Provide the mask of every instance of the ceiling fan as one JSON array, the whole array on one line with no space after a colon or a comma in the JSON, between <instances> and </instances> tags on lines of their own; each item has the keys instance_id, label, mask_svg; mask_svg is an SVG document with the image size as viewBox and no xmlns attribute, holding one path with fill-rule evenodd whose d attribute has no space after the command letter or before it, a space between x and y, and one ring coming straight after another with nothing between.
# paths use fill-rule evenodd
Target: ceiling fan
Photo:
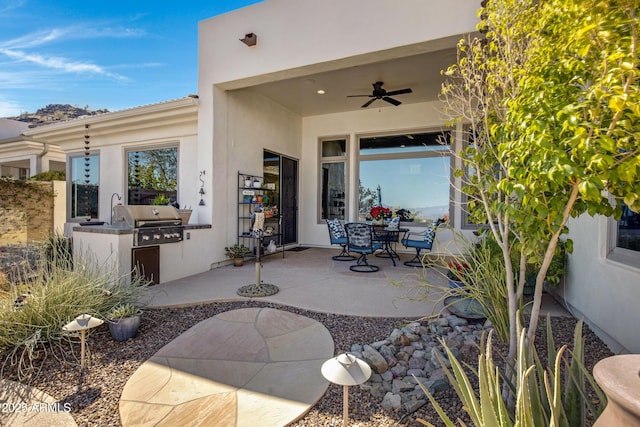
<instances>
[{"instance_id":1,"label":"ceiling fan","mask_svg":"<svg viewBox=\"0 0 640 427\"><path fill-rule=\"evenodd\" d=\"M412 89L408 88L404 89L390 91L388 92L382 88L383 82L377 82L372 84L373 88L372 94L368 95L347 95L347 97L368 97L372 98L364 104L363 103L362 108L366 108L377 99L381 99L394 105L397 106L402 103L390 97L391 96L408 93L412 93Z\"/></svg>"}]
</instances>

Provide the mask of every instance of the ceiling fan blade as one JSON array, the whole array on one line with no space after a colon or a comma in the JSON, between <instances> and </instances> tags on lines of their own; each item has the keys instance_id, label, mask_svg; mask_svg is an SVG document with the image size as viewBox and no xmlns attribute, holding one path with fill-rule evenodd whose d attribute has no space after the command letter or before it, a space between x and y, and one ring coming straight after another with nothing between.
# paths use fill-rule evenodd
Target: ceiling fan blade
<instances>
[{"instance_id":1,"label":"ceiling fan blade","mask_svg":"<svg viewBox=\"0 0 640 427\"><path fill-rule=\"evenodd\" d=\"M400 105L401 103L401 102L387 96L386 96L382 98L383 100L396 106Z\"/></svg>"},{"instance_id":2,"label":"ceiling fan blade","mask_svg":"<svg viewBox=\"0 0 640 427\"><path fill-rule=\"evenodd\" d=\"M372 97L372 95L347 95L347 97Z\"/></svg>"},{"instance_id":3,"label":"ceiling fan blade","mask_svg":"<svg viewBox=\"0 0 640 427\"><path fill-rule=\"evenodd\" d=\"M372 99L368 101L363 105L362 106L361 108L365 108L367 107L377 99L378 98L373 97Z\"/></svg>"},{"instance_id":4,"label":"ceiling fan blade","mask_svg":"<svg viewBox=\"0 0 640 427\"><path fill-rule=\"evenodd\" d=\"M397 95L401 94L412 93L412 89L408 88L405 88L407 89L404 89L392 91L387 92L386 95L389 96Z\"/></svg>"}]
</instances>

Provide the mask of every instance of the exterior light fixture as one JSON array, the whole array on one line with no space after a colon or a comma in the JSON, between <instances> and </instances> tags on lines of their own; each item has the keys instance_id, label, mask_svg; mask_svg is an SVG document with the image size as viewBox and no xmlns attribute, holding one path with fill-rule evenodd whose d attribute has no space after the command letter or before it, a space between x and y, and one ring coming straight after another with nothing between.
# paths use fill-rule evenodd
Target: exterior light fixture
<instances>
[{"instance_id":1,"label":"exterior light fixture","mask_svg":"<svg viewBox=\"0 0 640 427\"><path fill-rule=\"evenodd\" d=\"M252 46L256 45L257 41L257 35L254 33L247 33L244 38L240 39L238 39L248 46Z\"/></svg>"},{"instance_id":2,"label":"exterior light fixture","mask_svg":"<svg viewBox=\"0 0 640 427\"><path fill-rule=\"evenodd\" d=\"M88 314L82 314L74 319L73 321L63 326L62 330L69 332L76 332L80 331L81 335L81 370L84 368L86 332L88 330L96 327L101 325L104 321L101 319L95 318Z\"/></svg>"},{"instance_id":3,"label":"exterior light fixture","mask_svg":"<svg viewBox=\"0 0 640 427\"><path fill-rule=\"evenodd\" d=\"M363 383L369 379L371 375L371 368L366 362L349 353L344 353L326 361L321 368L321 372L324 378L335 384L343 385L343 427L347 427L349 418L348 411L348 386L353 385L358 385Z\"/></svg>"}]
</instances>

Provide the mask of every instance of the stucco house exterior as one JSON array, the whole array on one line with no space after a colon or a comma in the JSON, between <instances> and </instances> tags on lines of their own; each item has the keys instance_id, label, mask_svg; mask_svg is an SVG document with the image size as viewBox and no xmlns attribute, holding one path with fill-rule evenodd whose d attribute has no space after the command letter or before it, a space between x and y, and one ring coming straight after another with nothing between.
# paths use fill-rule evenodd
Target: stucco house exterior
<instances>
[{"instance_id":1,"label":"stucco house exterior","mask_svg":"<svg viewBox=\"0 0 640 427\"><path fill-rule=\"evenodd\" d=\"M18 179L25 179L42 172L53 171L65 171L65 154L58 146L28 138L21 133L29 128L30 124L10 119L0 118L0 176L11 177Z\"/></svg>"},{"instance_id":2,"label":"stucco house exterior","mask_svg":"<svg viewBox=\"0 0 640 427\"><path fill-rule=\"evenodd\" d=\"M455 230L470 231L461 204L460 184L450 173L455 161L442 151L442 136L458 150L461 145L462 127L446 128L438 96L442 80L440 71L455 60L455 42L475 30L477 2L464 0L406 0L398 3L381 0L269 0L199 22L199 64L198 95L24 131L24 136L57 144L68 154L68 169L75 159L94 158L99 181L94 218L110 223L115 193L130 202L129 154L169 147L178 155L177 184L174 196L181 205L193 206L191 239L171 248L162 248L160 256L174 261L160 276L166 281L201 272L225 262L224 247L242 240L243 222L239 219L245 176L274 184L283 221L279 245L329 246L325 217L337 217L346 221L359 221L373 202L411 212L405 227L420 229L425 221L447 217ZM640 340L634 329L639 322L640 286L640 252L629 250L619 251L611 235L617 227L610 219L584 217L571 222L576 251L569 257L567 277L558 294L577 317L584 316L615 351L640 352ZM101 251L104 258L117 251L129 260L130 242L118 234L99 235L73 225L83 218L69 205L68 230L79 242ZM439 234L435 251L454 250L451 234ZM130 266L125 259L120 266L125 272ZM387 97L380 87L394 95Z\"/></svg>"}]
</instances>

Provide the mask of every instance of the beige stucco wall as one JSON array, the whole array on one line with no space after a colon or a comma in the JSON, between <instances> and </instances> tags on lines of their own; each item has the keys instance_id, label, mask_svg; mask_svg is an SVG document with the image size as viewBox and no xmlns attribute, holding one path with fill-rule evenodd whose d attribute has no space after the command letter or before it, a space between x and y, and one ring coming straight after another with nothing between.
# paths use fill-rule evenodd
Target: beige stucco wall
<instances>
[{"instance_id":1,"label":"beige stucco wall","mask_svg":"<svg viewBox=\"0 0 640 427\"><path fill-rule=\"evenodd\" d=\"M198 169L208 171L206 187L224 195L227 205L217 203L221 196L214 194L214 201L198 211L200 222L210 221L215 225L225 224L225 233L214 231L215 239L221 242L235 242L236 227L237 171L259 174L262 170L262 150L267 149L300 160L299 219L299 243L319 246L327 244L326 228L318 224L316 215L318 163L317 142L319 137L338 134L352 135L367 133L440 128L443 122L433 104L403 105L403 109L376 109L304 118L247 89L237 92L233 90L256 84L312 74L320 71L337 69L450 47L452 42L446 39L475 29L477 4L464 0L411 0L391 3L385 0L318 1L312 0L268 0L199 23L199 68ZM402 31L372 31L371 22L378 22L383 17L386 22L402 22ZM250 32L257 33L259 42L249 49L237 39ZM223 259L221 247L213 252L214 259Z\"/></svg>"},{"instance_id":2,"label":"beige stucco wall","mask_svg":"<svg viewBox=\"0 0 640 427\"><path fill-rule=\"evenodd\" d=\"M248 81L255 83L267 80L273 81L306 73L312 68L317 71L353 66L364 61L370 62L393 58L393 49L402 48L405 55L411 52L415 54L429 50L437 50L436 40L473 31L476 23L475 13L479 6L479 2L464 0L406 0L393 2L386 0L267 0L260 3L199 22L199 95L204 88L224 84L225 88L246 87ZM250 31L258 35L258 44L249 49L237 40ZM381 29L376 26L392 25L390 30ZM401 30L393 31L393 25L398 25Z\"/></svg>"},{"instance_id":3,"label":"beige stucco wall","mask_svg":"<svg viewBox=\"0 0 640 427\"><path fill-rule=\"evenodd\" d=\"M558 294L576 317L583 318L605 341L614 352L623 352L640 353L640 335L638 331L640 320L640 269L607 259L607 239L608 219L603 217L592 217L586 214L569 222L570 236L574 243L574 250L568 259L568 272L564 285L557 289Z\"/></svg>"},{"instance_id":4,"label":"beige stucco wall","mask_svg":"<svg viewBox=\"0 0 640 427\"><path fill-rule=\"evenodd\" d=\"M302 118L269 99L250 90L239 90L230 92L221 98L225 103L224 114L217 114L214 121L218 130L215 141L208 144L213 160L213 196L205 197L211 216L210 220L213 226L213 240L217 243L212 249L212 257L216 263L225 260L224 247L237 242L237 215L238 189L237 172L241 172L256 175L262 175L263 167L263 150L268 150L296 159L301 158ZM203 162L202 156L198 155L198 162ZM206 166L209 172L211 166Z\"/></svg>"}]
</instances>

